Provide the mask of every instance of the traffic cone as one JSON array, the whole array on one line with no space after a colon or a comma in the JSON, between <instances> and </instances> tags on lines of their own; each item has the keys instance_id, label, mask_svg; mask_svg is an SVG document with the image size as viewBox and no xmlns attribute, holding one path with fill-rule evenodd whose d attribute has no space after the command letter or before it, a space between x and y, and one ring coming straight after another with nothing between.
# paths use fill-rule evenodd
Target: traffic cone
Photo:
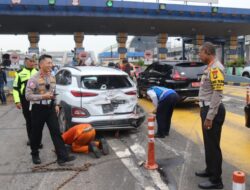
<instances>
[{"instance_id":1,"label":"traffic cone","mask_svg":"<svg viewBox=\"0 0 250 190\"><path fill-rule=\"evenodd\" d=\"M151 114L153 115L149 115L148 120L148 158L145 164L144 165L145 168L151 170L157 169L158 168L158 164L155 162L155 158L154 143L155 139L154 138L154 131L155 119L155 115Z\"/></svg>"},{"instance_id":2,"label":"traffic cone","mask_svg":"<svg viewBox=\"0 0 250 190\"><path fill-rule=\"evenodd\" d=\"M233 184L232 188L234 188L231 190L245 190L245 173L240 171L234 171L233 174Z\"/></svg>"}]
</instances>

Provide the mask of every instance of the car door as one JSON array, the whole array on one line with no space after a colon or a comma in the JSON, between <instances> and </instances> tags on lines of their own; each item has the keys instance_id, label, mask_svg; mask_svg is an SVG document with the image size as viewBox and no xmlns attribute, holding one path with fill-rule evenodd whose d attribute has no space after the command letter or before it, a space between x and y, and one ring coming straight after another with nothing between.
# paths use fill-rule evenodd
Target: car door
<instances>
[{"instance_id":1,"label":"car door","mask_svg":"<svg viewBox=\"0 0 250 190\"><path fill-rule=\"evenodd\" d=\"M147 67L147 68L144 72L140 73L138 83L138 88L140 92L140 93L145 94L146 94L147 89L152 86L157 84L156 81L156 77L157 77L155 73L154 72L155 69L154 68L156 63L154 63Z\"/></svg>"},{"instance_id":2,"label":"car door","mask_svg":"<svg viewBox=\"0 0 250 190\"><path fill-rule=\"evenodd\" d=\"M72 76L70 71L66 70L60 70L56 75L56 86L57 102L62 102L60 101L67 102L69 101L66 99L71 99L69 98L73 95L70 94L69 86L71 85L72 81Z\"/></svg>"}]
</instances>

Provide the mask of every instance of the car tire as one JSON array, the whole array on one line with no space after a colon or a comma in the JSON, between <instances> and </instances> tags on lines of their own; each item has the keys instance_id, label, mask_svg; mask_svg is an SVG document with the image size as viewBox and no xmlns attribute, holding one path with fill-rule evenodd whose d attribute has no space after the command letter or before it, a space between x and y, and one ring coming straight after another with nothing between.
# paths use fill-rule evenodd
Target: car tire
<instances>
[{"instance_id":1,"label":"car tire","mask_svg":"<svg viewBox=\"0 0 250 190\"><path fill-rule=\"evenodd\" d=\"M241 75L244 77L250 78L250 74L246 72Z\"/></svg>"},{"instance_id":2,"label":"car tire","mask_svg":"<svg viewBox=\"0 0 250 190\"><path fill-rule=\"evenodd\" d=\"M65 109L62 107L60 110L58 117L59 127L61 133L65 132L66 131L70 128L70 123L67 119Z\"/></svg>"}]
</instances>

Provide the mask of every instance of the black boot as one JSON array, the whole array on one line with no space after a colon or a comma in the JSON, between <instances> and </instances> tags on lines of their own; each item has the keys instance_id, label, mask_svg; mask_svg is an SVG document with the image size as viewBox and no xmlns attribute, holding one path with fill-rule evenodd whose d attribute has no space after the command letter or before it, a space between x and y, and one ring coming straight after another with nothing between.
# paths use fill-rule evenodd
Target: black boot
<instances>
[{"instance_id":1,"label":"black boot","mask_svg":"<svg viewBox=\"0 0 250 190\"><path fill-rule=\"evenodd\" d=\"M39 156L40 155L32 155L32 160L34 164L41 164L41 160Z\"/></svg>"},{"instance_id":2,"label":"black boot","mask_svg":"<svg viewBox=\"0 0 250 190\"><path fill-rule=\"evenodd\" d=\"M109 147L107 142L106 139L102 138L100 138L99 142L100 140L100 149L101 149L103 154L105 155L109 154Z\"/></svg>"},{"instance_id":3,"label":"black boot","mask_svg":"<svg viewBox=\"0 0 250 190\"><path fill-rule=\"evenodd\" d=\"M89 145L89 152L93 152L96 158L100 158L101 156L101 152L100 151L94 142L90 142Z\"/></svg>"}]
</instances>

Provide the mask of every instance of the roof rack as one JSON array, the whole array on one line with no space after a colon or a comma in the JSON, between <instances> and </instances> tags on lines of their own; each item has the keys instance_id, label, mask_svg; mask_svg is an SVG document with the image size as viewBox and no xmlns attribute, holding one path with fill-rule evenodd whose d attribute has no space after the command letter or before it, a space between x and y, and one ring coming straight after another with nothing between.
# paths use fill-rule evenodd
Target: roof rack
<instances>
[{"instance_id":1,"label":"roof rack","mask_svg":"<svg viewBox=\"0 0 250 190\"><path fill-rule=\"evenodd\" d=\"M76 66L65 66L63 67L67 67L75 69L79 71L82 71L80 69L75 67Z\"/></svg>"}]
</instances>

